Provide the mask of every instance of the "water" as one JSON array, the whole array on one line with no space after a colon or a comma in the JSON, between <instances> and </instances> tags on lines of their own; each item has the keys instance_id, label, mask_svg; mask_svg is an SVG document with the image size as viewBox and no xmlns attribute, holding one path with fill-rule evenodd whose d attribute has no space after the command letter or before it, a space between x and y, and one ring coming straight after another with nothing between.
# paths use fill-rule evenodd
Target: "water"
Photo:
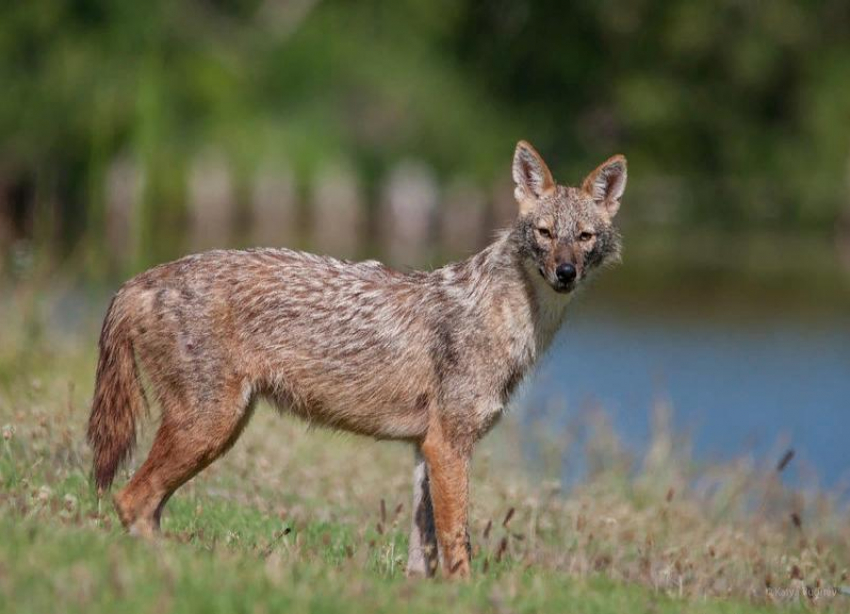
<instances>
[{"instance_id":1,"label":"water","mask_svg":"<svg viewBox=\"0 0 850 614\"><path fill-rule=\"evenodd\" d=\"M689 433L697 461L727 460L750 454L757 461L776 463L786 447L795 449L793 479L836 488L850 473L850 321L826 323L776 319L762 322L707 322L696 319L667 319L616 314L597 315L583 305L560 333L553 348L517 402L526 421L544 419L555 433L576 417L590 400L601 405L610 417L616 431L636 454L644 450L650 436L652 408L661 395L673 405L674 428ZM540 414L534 410L543 407L555 408Z\"/></svg>"}]
</instances>

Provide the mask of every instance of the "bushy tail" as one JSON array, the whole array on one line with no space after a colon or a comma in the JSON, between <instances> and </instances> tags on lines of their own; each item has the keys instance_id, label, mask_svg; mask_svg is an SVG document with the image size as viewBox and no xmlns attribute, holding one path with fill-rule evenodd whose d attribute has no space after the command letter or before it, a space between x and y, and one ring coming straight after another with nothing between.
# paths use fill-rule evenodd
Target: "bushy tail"
<instances>
[{"instance_id":1,"label":"bushy tail","mask_svg":"<svg viewBox=\"0 0 850 614\"><path fill-rule=\"evenodd\" d=\"M145 404L143 392L130 336L130 324L121 306L122 296L120 292L112 300L103 325L99 343L99 355L93 404L87 431L87 439L94 452L93 471L95 483L100 493L110 488L119 467L129 456L136 442L136 420Z\"/></svg>"}]
</instances>

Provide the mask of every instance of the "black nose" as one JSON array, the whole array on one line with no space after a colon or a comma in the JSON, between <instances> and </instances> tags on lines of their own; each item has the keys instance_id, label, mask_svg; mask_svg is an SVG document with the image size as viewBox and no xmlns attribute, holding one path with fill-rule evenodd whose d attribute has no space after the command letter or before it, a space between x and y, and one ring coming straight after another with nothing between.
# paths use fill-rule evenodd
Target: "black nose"
<instances>
[{"instance_id":1,"label":"black nose","mask_svg":"<svg viewBox=\"0 0 850 614\"><path fill-rule=\"evenodd\" d=\"M556 269L556 276L559 282L563 284L567 284L572 282L576 279L577 273L575 266L569 263L562 263Z\"/></svg>"}]
</instances>

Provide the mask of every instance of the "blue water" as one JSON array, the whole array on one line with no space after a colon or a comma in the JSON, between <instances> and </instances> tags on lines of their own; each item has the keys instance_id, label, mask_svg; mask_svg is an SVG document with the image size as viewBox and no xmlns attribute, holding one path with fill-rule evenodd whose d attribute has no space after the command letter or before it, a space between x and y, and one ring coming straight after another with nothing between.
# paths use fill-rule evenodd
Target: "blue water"
<instances>
[{"instance_id":1,"label":"blue water","mask_svg":"<svg viewBox=\"0 0 850 614\"><path fill-rule=\"evenodd\" d=\"M714 322L594 314L584 307L565 325L552 349L517 402L526 422L544 420L555 433L575 418L589 402L598 403L610 417L616 432L636 455L644 451L649 438L653 404L661 397L672 403L675 429L689 434L697 461L731 460L747 454L758 462L775 463L786 448L794 448L793 475L797 479L836 489L850 473L850 322L759 321L746 323Z\"/></svg>"}]
</instances>

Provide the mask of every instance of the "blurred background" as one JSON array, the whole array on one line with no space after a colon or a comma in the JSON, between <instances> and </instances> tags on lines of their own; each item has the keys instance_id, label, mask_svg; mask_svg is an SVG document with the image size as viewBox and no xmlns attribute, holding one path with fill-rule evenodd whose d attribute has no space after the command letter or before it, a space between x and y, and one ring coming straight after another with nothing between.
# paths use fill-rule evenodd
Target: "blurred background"
<instances>
[{"instance_id":1,"label":"blurred background","mask_svg":"<svg viewBox=\"0 0 850 614\"><path fill-rule=\"evenodd\" d=\"M699 459L748 455L756 462L773 462L789 446L799 455L797 480L842 488L850 463L844 435L850 424L850 3L735 0L701 3L684 0L522 1L413 0L352 2L309 0L105 1L32 0L0 7L0 288L10 309L32 311L19 334L42 340L68 334L93 348L109 294L127 277L164 260L211 247L288 246L353 258L379 257L396 266L433 266L474 252L515 215L509 169L514 144L523 137L540 149L559 181L573 184L614 152L627 155L631 174L619 219L625 238L624 264L604 274L580 301L546 363L517 402L532 464L541 456L534 432L580 434L592 430L598 405L630 447L646 445L662 414L687 433ZM565 456L564 475L582 469Z\"/></svg>"}]
</instances>

